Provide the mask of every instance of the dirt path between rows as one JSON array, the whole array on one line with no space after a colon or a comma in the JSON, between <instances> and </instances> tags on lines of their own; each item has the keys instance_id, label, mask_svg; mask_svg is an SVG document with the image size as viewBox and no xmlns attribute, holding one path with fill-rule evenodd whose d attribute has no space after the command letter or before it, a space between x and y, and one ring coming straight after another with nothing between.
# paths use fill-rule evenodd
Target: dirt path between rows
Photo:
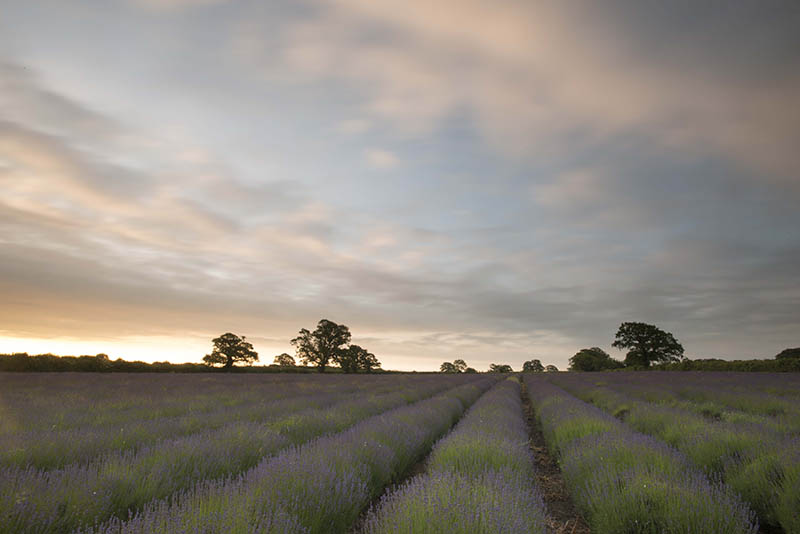
<instances>
[{"instance_id":1,"label":"dirt path between rows","mask_svg":"<svg viewBox=\"0 0 800 534\"><path fill-rule=\"evenodd\" d=\"M549 530L554 534L591 534L591 531L583 518L578 512L565 485L562 475L555 457L550 454L546 446L540 425L536 419L531 404L524 381L522 387L523 406L529 429L530 445L536 464L536 483L543 497L547 509Z\"/></svg>"}]
</instances>

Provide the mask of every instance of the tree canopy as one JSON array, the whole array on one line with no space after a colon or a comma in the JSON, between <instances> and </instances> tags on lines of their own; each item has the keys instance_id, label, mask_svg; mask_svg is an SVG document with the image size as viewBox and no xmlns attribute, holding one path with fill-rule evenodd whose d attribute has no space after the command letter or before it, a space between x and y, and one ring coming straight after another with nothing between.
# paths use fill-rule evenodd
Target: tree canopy
<instances>
[{"instance_id":1,"label":"tree canopy","mask_svg":"<svg viewBox=\"0 0 800 534\"><path fill-rule=\"evenodd\" d=\"M274 365L287 366L295 366L296 364L295 360L292 356L287 353L283 353L274 357Z\"/></svg>"},{"instance_id":2,"label":"tree canopy","mask_svg":"<svg viewBox=\"0 0 800 534\"><path fill-rule=\"evenodd\" d=\"M774 357L776 359L783 359L800 358L800 347L795 348L788 348L782 351Z\"/></svg>"},{"instance_id":3,"label":"tree canopy","mask_svg":"<svg viewBox=\"0 0 800 534\"><path fill-rule=\"evenodd\" d=\"M607 353L599 347L591 347L593 348L582 349L569 359L569 370L574 371L601 371L609 369L621 368L625 365L619 361L614 359Z\"/></svg>"},{"instance_id":4,"label":"tree canopy","mask_svg":"<svg viewBox=\"0 0 800 534\"><path fill-rule=\"evenodd\" d=\"M513 372L512 366L505 364L500 364L492 363L489 367L489 372L505 373L509 373Z\"/></svg>"},{"instance_id":5,"label":"tree canopy","mask_svg":"<svg viewBox=\"0 0 800 534\"><path fill-rule=\"evenodd\" d=\"M546 372L558 372L559 370L555 365L549 364L551 365L547 365L545 369Z\"/></svg>"},{"instance_id":6,"label":"tree canopy","mask_svg":"<svg viewBox=\"0 0 800 534\"><path fill-rule=\"evenodd\" d=\"M625 358L625 366L648 367L653 363L662 363L677 362L684 358L684 350L681 344L675 339L671 333L666 332L651 324L635 322L624 322L620 326L612 346L621 349L629 349Z\"/></svg>"},{"instance_id":7,"label":"tree canopy","mask_svg":"<svg viewBox=\"0 0 800 534\"><path fill-rule=\"evenodd\" d=\"M323 372L332 360L336 361L340 353L349 342L352 337L348 327L322 318L318 323L317 328L312 332L306 329L301 329L298 336L291 340L291 344L295 346L298 356L304 364L311 364L316 366L319 372Z\"/></svg>"},{"instance_id":8,"label":"tree canopy","mask_svg":"<svg viewBox=\"0 0 800 534\"><path fill-rule=\"evenodd\" d=\"M359 370L364 371L370 373L375 369L379 369L381 366L381 364L374 354L364 350L359 354Z\"/></svg>"},{"instance_id":9,"label":"tree canopy","mask_svg":"<svg viewBox=\"0 0 800 534\"><path fill-rule=\"evenodd\" d=\"M455 373L459 372L456 366L451 362L443 362L440 367L440 372L445 373Z\"/></svg>"},{"instance_id":10,"label":"tree canopy","mask_svg":"<svg viewBox=\"0 0 800 534\"><path fill-rule=\"evenodd\" d=\"M452 362L443 362L440 367L440 372L447 373L458 373L467 372L469 368L466 363L463 359L456 359Z\"/></svg>"},{"instance_id":11,"label":"tree canopy","mask_svg":"<svg viewBox=\"0 0 800 534\"><path fill-rule=\"evenodd\" d=\"M231 369L236 362L245 362L251 365L254 361L258 361L258 354L254 351L251 343L247 342L245 336L238 336L232 333L226 333L212 340L213 346L212 352L203 357L203 362L210 366L220 365L225 369Z\"/></svg>"},{"instance_id":12,"label":"tree canopy","mask_svg":"<svg viewBox=\"0 0 800 534\"><path fill-rule=\"evenodd\" d=\"M545 369L540 360L536 359L525 361L522 368L523 372L543 372Z\"/></svg>"},{"instance_id":13,"label":"tree canopy","mask_svg":"<svg viewBox=\"0 0 800 534\"><path fill-rule=\"evenodd\" d=\"M360 371L372 372L372 370L380 367L380 363L373 354L358 345L350 345L350 346L337 352L333 357L334 361L339 364L342 369L345 373L354 373Z\"/></svg>"}]
</instances>

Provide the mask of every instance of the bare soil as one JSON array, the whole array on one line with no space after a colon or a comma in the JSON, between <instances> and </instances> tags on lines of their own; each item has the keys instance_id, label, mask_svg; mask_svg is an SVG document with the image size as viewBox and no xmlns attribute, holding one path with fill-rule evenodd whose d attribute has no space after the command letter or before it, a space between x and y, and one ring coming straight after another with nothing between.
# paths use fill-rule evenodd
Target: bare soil
<instances>
[{"instance_id":1,"label":"bare soil","mask_svg":"<svg viewBox=\"0 0 800 534\"><path fill-rule=\"evenodd\" d=\"M535 417L526 388L523 382L522 387L523 406L528 424L530 438L529 442L536 464L536 482L545 502L548 515L548 529L554 534L591 534L591 530L575 506L566 487L559 467L555 457L548 450L539 424Z\"/></svg>"}]
</instances>

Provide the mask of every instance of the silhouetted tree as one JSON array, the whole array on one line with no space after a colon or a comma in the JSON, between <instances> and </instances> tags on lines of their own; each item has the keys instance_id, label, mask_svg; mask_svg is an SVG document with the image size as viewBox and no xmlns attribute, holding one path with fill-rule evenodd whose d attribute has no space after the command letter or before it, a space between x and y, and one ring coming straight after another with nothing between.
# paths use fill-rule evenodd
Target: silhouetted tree
<instances>
[{"instance_id":1,"label":"silhouetted tree","mask_svg":"<svg viewBox=\"0 0 800 534\"><path fill-rule=\"evenodd\" d=\"M292 356L287 353L283 353L278 355L274 359L274 364L281 366L295 366L296 364L295 360Z\"/></svg>"},{"instance_id":2,"label":"silhouetted tree","mask_svg":"<svg viewBox=\"0 0 800 534\"><path fill-rule=\"evenodd\" d=\"M363 350L359 353L358 362L359 371L360 370L370 373L375 369L379 369L381 366L381 364L374 354L367 351L367 350Z\"/></svg>"},{"instance_id":3,"label":"silhouetted tree","mask_svg":"<svg viewBox=\"0 0 800 534\"><path fill-rule=\"evenodd\" d=\"M249 364L258 360L258 354L254 351L251 343L247 342L245 336L240 337L231 333L225 333L219 337L212 339L213 349L211 353L204 356L203 360L208 366L221 365L225 369L229 369L237 362L245 362Z\"/></svg>"},{"instance_id":4,"label":"silhouetted tree","mask_svg":"<svg viewBox=\"0 0 800 534\"><path fill-rule=\"evenodd\" d=\"M625 366L649 367L653 362L666 363L680 361L683 357L684 350L681 344L674 338L672 334L664 331L653 325L635 322L624 322L620 326L612 346L621 349L626 348L631 349L626 353Z\"/></svg>"},{"instance_id":5,"label":"silhouetted tree","mask_svg":"<svg viewBox=\"0 0 800 534\"><path fill-rule=\"evenodd\" d=\"M380 367L380 363L375 356L375 355L357 345L351 345L345 349L339 351L334 355L333 360L338 363L345 373L354 373L360 371L372 372L372 369Z\"/></svg>"},{"instance_id":6,"label":"silhouetted tree","mask_svg":"<svg viewBox=\"0 0 800 534\"><path fill-rule=\"evenodd\" d=\"M489 367L489 372L505 373L509 373L513 372L512 366L505 364L498 364L492 363Z\"/></svg>"},{"instance_id":7,"label":"silhouetted tree","mask_svg":"<svg viewBox=\"0 0 800 534\"><path fill-rule=\"evenodd\" d=\"M468 373L470 374L477 373L477 370L471 367L467 367L464 371L464 373Z\"/></svg>"},{"instance_id":8,"label":"silhouetted tree","mask_svg":"<svg viewBox=\"0 0 800 534\"><path fill-rule=\"evenodd\" d=\"M299 331L299 336L291 340L291 344L296 347L297 354L304 364L312 364L316 366L319 372L323 372L333 358L338 356L339 352L343 350L343 346L350 342L351 336L348 326L340 325L326 319L321 319L313 333L304 328Z\"/></svg>"},{"instance_id":9,"label":"silhouetted tree","mask_svg":"<svg viewBox=\"0 0 800 534\"><path fill-rule=\"evenodd\" d=\"M535 359L524 362L523 367L523 372L543 372L545 368L542 364L539 359Z\"/></svg>"},{"instance_id":10,"label":"silhouetted tree","mask_svg":"<svg viewBox=\"0 0 800 534\"><path fill-rule=\"evenodd\" d=\"M468 367L466 363L463 359L456 359L452 362L444 362L440 367L440 372L453 373L460 373L465 372Z\"/></svg>"},{"instance_id":11,"label":"silhouetted tree","mask_svg":"<svg viewBox=\"0 0 800 534\"><path fill-rule=\"evenodd\" d=\"M348 373L356 373L358 369L359 352L365 350L357 345L352 345L337 351L332 355L332 360L339 365L343 372Z\"/></svg>"},{"instance_id":12,"label":"silhouetted tree","mask_svg":"<svg viewBox=\"0 0 800 534\"><path fill-rule=\"evenodd\" d=\"M456 366L451 362L443 362L440 367L440 372L447 373L455 373L459 372Z\"/></svg>"},{"instance_id":13,"label":"silhouetted tree","mask_svg":"<svg viewBox=\"0 0 800 534\"><path fill-rule=\"evenodd\" d=\"M586 349L582 349L569 359L569 370L574 371L600 371L624 367L623 363L614 359L607 353L599 347L594 347Z\"/></svg>"},{"instance_id":14,"label":"silhouetted tree","mask_svg":"<svg viewBox=\"0 0 800 534\"><path fill-rule=\"evenodd\" d=\"M788 348L782 351L774 357L776 359L783 359L800 358L800 347L795 348Z\"/></svg>"},{"instance_id":15,"label":"silhouetted tree","mask_svg":"<svg viewBox=\"0 0 800 534\"><path fill-rule=\"evenodd\" d=\"M545 371L548 372L557 372L560 370L554 365L550 364L545 367Z\"/></svg>"}]
</instances>

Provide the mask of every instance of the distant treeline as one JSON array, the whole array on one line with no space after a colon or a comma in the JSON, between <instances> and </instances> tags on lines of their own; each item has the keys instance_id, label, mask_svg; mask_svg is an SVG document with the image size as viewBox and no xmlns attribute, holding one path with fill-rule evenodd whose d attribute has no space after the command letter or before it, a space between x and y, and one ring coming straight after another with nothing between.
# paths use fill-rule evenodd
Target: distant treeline
<instances>
[{"instance_id":1,"label":"distant treeline","mask_svg":"<svg viewBox=\"0 0 800 534\"><path fill-rule=\"evenodd\" d=\"M25 353L0 354L0 372L158 372L180 372L184 373L195 372L199 373L220 372L220 369L213 368L203 364L195 363L179 363L161 362L149 363L138 361L128 361L121 359L111 360L106 354L73 356L61 356L50 354L29 355ZM301 366L287 366L270 365L266 366L253 366L235 367L228 371L250 373L271 373L290 372L295 373L316 372L316 368ZM340 369L331 369L332 372L340 372Z\"/></svg>"},{"instance_id":2,"label":"distant treeline","mask_svg":"<svg viewBox=\"0 0 800 534\"><path fill-rule=\"evenodd\" d=\"M769 359L735 360L729 361L711 358L713 359L699 359L691 360L687 359L679 362L653 365L652 370L679 371L733 371L772 372L800 372L800 358Z\"/></svg>"}]
</instances>

